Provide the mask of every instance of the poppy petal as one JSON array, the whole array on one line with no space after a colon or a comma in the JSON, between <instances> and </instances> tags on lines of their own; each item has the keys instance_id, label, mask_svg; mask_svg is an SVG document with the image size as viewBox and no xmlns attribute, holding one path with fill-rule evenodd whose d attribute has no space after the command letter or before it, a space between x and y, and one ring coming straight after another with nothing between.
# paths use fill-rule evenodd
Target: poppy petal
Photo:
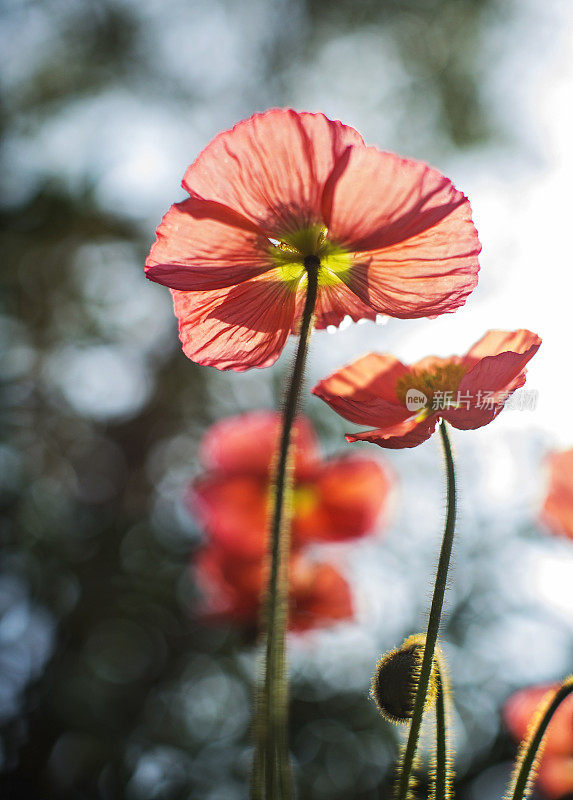
<instances>
[{"instance_id":1,"label":"poppy petal","mask_svg":"<svg viewBox=\"0 0 573 800\"><path fill-rule=\"evenodd\" d=\"M157 237L146 262L146 274L149 279L174 289L185 291L209 290L227 287L240 283L272 269L273 265L269 252L270 244L267 238L258 232L237 226L237 217L223 207L214 209L214 205L192 198L173 205L165 215L157 231Z\"/></svg>"},{"instance_id":2,"label":"poppy petal","mask_svg":"<svg viewBox=\"0 0 573 800\"><path fill-rule=\"evenodd\" d=\"M370 251L388 248L406 241L437 226L461 206L469 211L469 203L464 194L456 189L448 178L422 162L402 158L393 153L381 151L373 147L352 148L344 154L344 167L325 189L323 200L323 216L331 238L350 251ZM466 233L472 243L478 239L471 224Z\"/></svg>"},{"instance_id":3,"label":"poppy petal","mask_svg":"<svg viewBox=\"0 0 573 800\"><path fill-rule=\"evenodd\" d=\"M498 331L492 331L473 347L464 359L466 363L475 359L479 353L488 352L484 349L489 343L497 353L493 355L489 354L479 360L462 379L459 385L460 395L470 396L470 407L448 410L443 415L453 426L462 429L475 429L491 422L500 412L506 399L525 383L525 366L541 346L541 339L531 331L521 330L513 333ZM492 402L486 403L484 397L490 397ZM478 396L481 400L478 404Z\"/></svg>"},{"instance_id":4,"label":"poppy petal","mask_svg":"<svg viewBox=\"0 0 573 800\"><path fill-rule=\"evenodd\" d=\"M378 313L362 302L343 282L335 284L321 286L317 298L314 325L316 329L323 329L330 325L338 326L347 315L355 322L364 319L375 320Z\"/></svg>"},{"instance_id":5,"label":"poppy petal","mask_svg":"<svg viewBox=\"0 0 573 800\"><path fill-rule=\"evenodd\" d=\"M507 352L523 354L527 353L530 347L535 344L540 345L542 341L537 335L526 329L520 329L515 331L493 330L488 331L483 337L474 344L463 358L464 363L471 369L480 360L487 357L492 357Z\"/></svg>"},{"instance_id":6,"label":"poppy petal","mask_svg":"<svg viewBox=\"0 0 573 800\"><path fill-rule=\"evenodd\" d=\"M273 411L255 411L222 420L211 426L203 438L200 448L199 457L204 467L228 475L245 473L268 479L278 447L281 427L281 415ZM297 477L304 478L312 475L320 455L318 440L308 420L303 417L297 417L293 427L293 441L295 453L295 472Z\"/></svg>"},{"instance_id":7,"label":"poppy petal","mask_svg":"<svg viewBox=\"0 0 573 800\"><path fill-rule=\"evenodd\" d=\"M231 130L219 134L203 151L185 174L182 184L191 196L222 204L261 228L267 235L280 237L286 233L321 222L321 202L324 187L338 160L347 149L354 145L365 147L357 131L321 114L299 113L289 109L271 109L239 123Z\"/></svg>"},{"instance_id":8,"label":"poppy petal","mask_svg":"<svg viewBox=\"0 0 573 800\"><path fill-rule=\"evenodd\" d=\"M357 424L372 425L383 427L401 422L408 418L411 414L406 407L399 402L396 393L396 384L399 378L408 373L408 368L393 356L371 353L344 367L321 381L312 389L312 393L318 396L343 417Z\"/></svg>"},{"instance_id":9,"label":"poppy petal","mask_svg":"<svg viewBox=\"0 0 573 800\"><path fill-rule=\"evenodd\" d=\"M301 486L295 491L295 513L293 533L296 542L301 545L314 541L344 541L357 538L368 533L374 528L378 515L386 503L391 484L388 474L377 462L371 459L350 456L327 461L316 479L309 487ZM296 504L297 492L305 495L305 489L316 498L316 502Z\"/></svg>"},{"instance_id":10,"label":"poppy petal","mask_svg":"<svg viewBox=\"0 0 573 800\"><path fill-rule=\"evenodd\" d=\"M260 600L264 576L263 560L240 561L232 554L227 553L221 548L209 543L198 552L194 560L194 570L202 598L198 611L200 618L206 622L222 622L228 620L244 623L258 623Z\"/></svg>"},{"instance_id":11,"label":"poppy petal","mask_svg":"<svg viewBox=\"0 0 573 800\"><path fill-rule=\"evenodd\" d=\"M544 684L521 689L513 694L504 705L503 714L506 725L515 739L520 740L526 736L531 721L542 704L550 699L559 688L559 684ZM571 755L573 751L573 696L570 695L562 702L549 723L544 746L544 753L549 754Z\"/></svg>"},{"instance_id":12,"label":"poppy petal","mask_svg":"<svg viewBox=\"0 0 573 800\"><path fill-rule=\"evenodd\" d=\"M562 702L549 723L543 744L543 749L537 775L537 783L548 797L560 798L573 789L573 697L569 696ZM505 722L514 739L520 741L526 737L531 723L552 698L559 687L558 684L528 687L520 690L512 695L505 704L503 711Z\"/></svg>"},{"instance_id":13,"label":"poppy petal","mask_svg":"<svg viewBox=\"0 0 573 800\"><path fill-rule=\"evenodd\" d=\"M573 538L573 449L563 452L551 454L549 458L550 481L548 493L543 508L543 518L545 523L556 533Z\"/></svg>"},{"instance_id":14,"label":"poppy petal","mask_svg":"<svg viewBox=\"0 0 573 800\"><path fill-rule=\"evenodd\" d=\"M573 794L573 755L569 754L566 756L554 756L545 752L538 769L537 783L547 797L564 800Z\"/></svg>"},{"instance_id":15,"label":"poppy petal","mask_svg":"<svg viewBox=\"0 0 573 800\"><path fill-rule=\"evenodd\" d=\"M347 434L345 438L350 442L363 441L371 442L388 449L398 449L415 447L428 439L434 431L439 418L436 413L424 420L420 421L413 417L395 425L354 434Z\"/></svg>"},{"instance_id":16,"label":"poppy petal","mask_svg":"<svg viewBox=\"0 0 573 800\"><path fill-rule=\"evenodd\" d=\"M296 293L290 284L281 279L279 270L275 269L231 288L200 292L184 292L172 290L175 313L179 320L179 333L185 354L197 363L225 370L243 371L252 367L268 367L278 359L288 337L293 323Z\"/></svg>"},{"instance_id":17,"label":"poppy petal","mask_svg":"<svg viewBox=\"0 0 573 800\"><path fill-rule=\"evenodd\" d=\"M442 412L442 416L455 427L461 430L474 430L492 422L503 410L505 401L513 392L524 385L526 380L526 371L524 370L509 384L502 391L489 393L480 390L470 391L460 385L460 395L470 396L470 404L469 408L464 407L456 409L446 409Z\"/></svg>"},{"instance_id":18,"label":"poppy petal","mask_svg":"<svg viewBox=\"0 0 573 800\"><path fill-rule=\"evenodd\" d=\"M263 558L266 552L267 541L268 501L268 491L266 482L247 475L218 476L214 475L197 480L193 485L189 497L189 505L201 526L209 535L213 543L223 548L226 553L244 559Z\"/></svg>"},{"instance_id":19,"label":"poppy petal","mask_svg":"<svg viewBox=\"0 0 573 800\"><path fill-rule=\"evenodd\" d=\"M242 623L257 623L265 577L264 561L260 560L238 560L218 546L211 544L199 551L195 559L195 572L203 600L198 614L206 622L232 620ZM290 587L289 592L289 630L302 631L335 623L353 616L353 608L351 590L347 581L334 566L328 563L315 563L296 555L289 564Z\"/></svg>"},{"instance_id":20,"label":"poppy petal","mask_svg":"<svg viewBox=\"0 0 573 800\"><path fill-rule=\"evenodd\" d=\"M291 562L290 578L291 584L289 628L294 631L302 631L319 626L323 627L353 617L353 607L351 590L347 581L334 566L328 563L314 563L300 558Z\"/></svg>"},{"instance_id":21,"label":"poppy petal","mask_svg":"<svg viewBox=\"0 0 573 800\"><path fill-rule=\"evenodd\" d=\"M406 159L371 148L353 148L345 155L346 167L326 188L323 200L323 213L330 237L343 247L355 253L353 267L341 278L362 301L379 312L402 318L429 316L453 310L463 304L477 283L478 256L481 246L472 220L470 202L445 176L423 163Z\"/></svg>"},{"instance_id":22,"label":"poppy petal","mask_svg":"<svg viewBox=\"0 0 573 800\"><path fill-rule=\"evenodd\" d=\"M408 242L383 250L355 254L355 262L349 272L342 278L352 291L364 302L380 313L403 319L435 316L454 311L462 305L478 283L478 259L469 252L455 251L451 243L456 241L457 220L451 219L445 221L438 229L422 234Z\"/></svg>"}]
</instances>

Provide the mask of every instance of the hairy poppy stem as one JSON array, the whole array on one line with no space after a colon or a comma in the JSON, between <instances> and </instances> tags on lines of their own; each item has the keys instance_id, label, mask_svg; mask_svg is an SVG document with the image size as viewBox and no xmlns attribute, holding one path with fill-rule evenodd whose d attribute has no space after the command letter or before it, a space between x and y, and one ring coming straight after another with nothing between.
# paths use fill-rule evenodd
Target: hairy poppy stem
<instances>
[{"instance_id":1,"label":"hairy poppy stem","mask_svg":"<svg viewBox=\"0 0 573 800\"><path fill-rule=\"evenodd\" d=\"M573 675L569 675L555 692L552 698L541 705L540 716L535 718L526 737L522 743L506 796L510 800L523 800L530 794L540 754L540 750L546 730L554 714L561 703L567 696L573 692Z\"/></svg>"},{"instance_id":2,"label":"hairy poppy stem","mask_svg":"<svg viewBox=\"0 0 573 800\"><path fill-rule=\"evenodd\" d=\"M256 712L255 729L256 735L252 795L253 800L285 800L292 796L292 783L287 740L288 702L286 667L286 632L288 617L288 563L290 546L291 500L293 473L290 456L292 429L296 417L304 375L313 317L317 298L320 261L317 256L307 256L304 261L307 275L307 293L302 317L298 347L285 400L277 463L270 530L270 547L271 563L265 608L266 642L264 672L264 684Z\"/></svg>"},{"instance_id":3,"label":"hairy poppy stem","mask_svg":"<svg viewBox=\"0 0 573 800\"><path fill-rule=\"evenodd\" d=\"M431 797L435 800L449 800L452 796L452 781L451 758L448 745L448 710L447 705L450 700L450 694L449 681L443 657L439 656L438 660L439 664L438 677L438 689L436 697L436 755L434 781L434 788Z\"/></svg>"},{"instance_id":4,"label":"hairy poppy stem","mask_svg":"<svg viewBox=\"0 0 573 800\"><path fill-rule=\"evenodd\" d=\"M447 430L447 423L442 419L439 426L446 468L447 484L447 509L445 527L437 570L426 638L425 646L415 698L411 724L408 738L402 761L396 794L397 800L406 800L411 786L412 772L425 704L440 622L455 529L456 505L455 470L451 446Z\"/></svg>"}]
</instances>

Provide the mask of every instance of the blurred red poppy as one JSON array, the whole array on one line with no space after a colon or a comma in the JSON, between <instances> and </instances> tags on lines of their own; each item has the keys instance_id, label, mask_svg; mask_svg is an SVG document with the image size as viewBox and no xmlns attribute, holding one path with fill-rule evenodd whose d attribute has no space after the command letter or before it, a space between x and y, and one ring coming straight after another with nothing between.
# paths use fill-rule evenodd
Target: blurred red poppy
<instances>
[{"instance_id":1,"label":"blurred red poppy","mask_svg":"<svg viewBox=\"0 0 573 800\"><path fill-rule=\"evenodd\" d=\"M543 751L537 775L537 784L549 798L559 798L573 791L573 695L569 695L560 705L549 724L545 737ZM523 740L527 734L529 725L547 693L556 691L559 684L531 687L521 690L512 695L506 703L503 712L504 719L509 730L517 742Z\"/></svg>"},{"instance_id":2,"label":"blurred red poppy","mask_svg":"<svg viewBox=\"0 0 573 800\"><path fill-rule=\"evenodd\" d=\"M548 493L543 508L543 519L554 532L573 538L573 449L563 452L551 454L548 459L550 476Z\"/></svg>"},{"instance_id":3,"label":"blurred red poppy","mask_svg":"<svg viewBox=\"0 0 573 800\"><path fill-rule=\"evenodd\" d=\"M526 330L511 332L493 330L488 332L465 355L446 358L428 357L408 367L392 356L372 353L341 369L317 384L312 391L346 419L358 424L375 426L376 430L346 435L348 441L370 441L387 448L414 447L430 437L441 416L458 429L474 429L490 423L499 413L508 397L525 383L526 365L539 348L541 341L537 335Z\"/></svg>"},{"instance_id":4,"label":"blurred red poppy","mask_svg":"<svg viewBox=\"0 0 573 800\"><path fill-rule=\"evenodd\" d=\"M200 617L206 621L234 621L242 624L257 625L259 621L261 599L265 583L264 559L238 558L226 549L212 543L201 550L195 559L195 568L202 600L199 611ZM300 554L296 554L289 561L289 630L302 631L317 627L324 627L353 617L352 594L348 583L333 564L316 562Z\"/></svg>"},{"instance_id":5,"label":"blurred red poppy","mask_svg":"<svg viewBox=\"0 0 573 800\"><path fill-rule=\"evenodd\" d=\"M368 147L354 129L319 114L274 109L255 115L217 136L188 168L182 183L190 198L172 206L163 219L146 263L147 278L172 288L182 347L189 358L201 364L238 371L271 365L279 356L290 333L297 331L307 286L307 258L319 266L315 326L338 325L347 314L354 320L375 318L378 313L405 319L448 313L462 305L477 283L479 243L467 198L445 177L427 165Z\"/></svg>"},{"instance_id":6,"label":"blurred red poppy","mask_svg":"<svg viewBox=\"0 0 573 800\"><path fill-rule=\"evenodd\" d=\"M202 617L206 619L227 619L257 624L259 616L261 596L266 578L267 532L274 462L281 425L280 414L270 411L256 411L226 419L212 426L201 441L199 458L206 471L190 487L189 504L208 538L206 546L196 555L195 568L203 598ZM392 479L376 460L362 457L340 457L323 460L312 427L304 417L298 417L293 428L292 465L294 479L291 559L289 565L290 576L289 627L294 630L327 625L352 616L351 592L348 583L333 564L317 562L302 554L302 548L313 543L351 540L372 532L388 499Z\"/></svg>"},{"instance_id":7,"label":"blurred red poppy","mask_svg":"<svg viewBox=\"0 0 573 800\"><path fill-rule=\"evenodd\" d=\"M275 412L257 411L224 420L212 426L203 439L200 450L200 460L207 471L194 482L190 489L189 500L191 509L213 542L239 557L260 558L265 555L273 462L280 432L281 416ZM292 539L293 551L314 542L332 542L358 538L373 530L388 498L391 482L388 472L374 459L357 456L345 456L323 460L313 431L307 419L299 417L294 425L293 444L293 465L294 473Z\"/></svg>"}]
</instances>

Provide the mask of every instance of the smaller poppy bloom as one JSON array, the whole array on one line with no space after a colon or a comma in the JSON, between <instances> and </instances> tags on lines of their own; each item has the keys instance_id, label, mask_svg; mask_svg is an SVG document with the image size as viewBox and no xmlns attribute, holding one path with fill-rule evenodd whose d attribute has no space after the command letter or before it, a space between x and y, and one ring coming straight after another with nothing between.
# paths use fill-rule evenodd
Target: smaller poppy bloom
<instances>
[{"instance_id":1,"label":"smaller poppy bloom","mask_svg":"<svg viewBox=\"0 0 573 800\"><path fill-rule=\"evenodd\" d=\"M548 797L559 798L573 791L573 695L569 695L561 704L550 721L545 736L542 755L537 774L537 784ZM525 738L530 724L533 720L542 702L549 692L553 693L559 688L559 684L530 687L521 690L512 695L504 706L503 715L506 725L514 739L519 742Z\"/></svg>"},{"instance_id":2,"label":"smaller poppy bloom","mask_svg":"<svg viewBox=\"0 0 573 800\"><path fill-rule=\"evenodd\" d=\"M573 539L573 449L563 452L551 454L549 458L549 490L543 507L542 518L555 533L564 535Z\"/></svg>"},{"instance_id":3,"label":"smaller poppy bloom","mask_svg":"<svg viewBox=\"0 0 573 800\"><path fill-rule=\"evenodd\" d=\"M263 594L266 572L264 558L246 559L238 558L231 552L216 544L210 544L200 551L195 561L195 569L203 599L200 615L206 621L233 621L243 624L258 625L261 600ZM352 595L348 582L331 563L316 563L297 553L289 561L289 629L300 632L311 628L328 626L353 617Z\"/></svg>"},{"instance_id":4,"label":"smaller poppy bloom","mask_svg":"<svg viewBox=\"0 0 573 800\"><path fill-rule=\"evenodd\" d=\"M372 426L376 429L345 436L348 441L369 441L386 448L414 447L430 437L439 419L443 418L458 429L476 429L491 422L501 411L507 398L525 383L526 365L539 348L541 341L537 335L526 330L511 332L495 330L487 332L464 356L452 356L448 358L428 357L410 366L405 365L393 356L371 353L334 373L317 384L312 391L343 417L357 424Z\"/></svg>"},{"instance_id":5,"label":"smaller poppy bloom","mask_svg":"<svg viewBox=\"0 0 573 800\"><path fill-rule=\"evenodd\" d=\"M223 420L210 428L201 443L199 457L206 470L191 486L189 500L190 508L212 541L237 557L260 558L266 554L268 521L272 497L273 467L280 434L281 417L275 412L257 411ZM293 551L313 542L328 542L355 539L372 531L387 500L391 482L388 474L377 461L369 458L346 456L323 460L314 433L307 419L299 417L295 423L293 434L293 468L294 472L292 538Z\"/></svg>"}]
</instances>

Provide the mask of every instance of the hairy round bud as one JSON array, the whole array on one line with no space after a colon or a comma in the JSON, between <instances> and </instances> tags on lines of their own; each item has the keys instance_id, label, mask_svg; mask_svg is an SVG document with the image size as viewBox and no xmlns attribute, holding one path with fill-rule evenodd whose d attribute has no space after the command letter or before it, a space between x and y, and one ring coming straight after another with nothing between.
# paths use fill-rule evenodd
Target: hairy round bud
<instances>
[{"instance_id":1,"label":"hairy round bud","mask_svg":"<svg viewBox=\"0 0 573 800\"><path fill-rule=\"evenodd\" d=\"M397 723L407 722L412 716L416 691L423 657L425 637L419 634L408 637L399 649L390 650L378 662L371 686L371 694L381 714L390 721ZM436 696L439 670L436 656L434 656L426 700L425 707L432 705Z\"/></svg>"}]
</instances>

